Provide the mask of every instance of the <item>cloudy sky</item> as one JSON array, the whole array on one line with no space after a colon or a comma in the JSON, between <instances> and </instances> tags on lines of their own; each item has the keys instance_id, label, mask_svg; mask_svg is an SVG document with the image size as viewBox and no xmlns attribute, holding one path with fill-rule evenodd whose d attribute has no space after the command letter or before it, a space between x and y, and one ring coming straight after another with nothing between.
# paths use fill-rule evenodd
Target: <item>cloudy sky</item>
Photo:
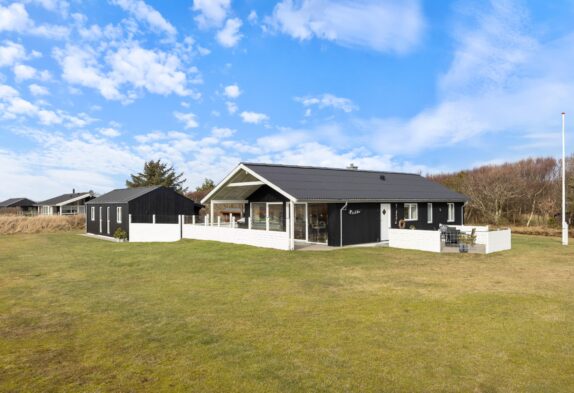
<instances>
[{"instance_id":1,"label":"cloudy sky","mask_svg":"<svg viewBox=\"0 0 574 393\"><path fill-rule=\"evenodd\" d=\"M534 155L560 154L560 112L570 111L574 128L574 1L477 1L285 0L274 2L267 0L0 0L0 200L9 197L46 198L72 189L104 192L123 185L129 174L141 169L145 160L161 158L185 173L190 189L207 177L219 180L240 161L285 163L342 167L352 162L361 168L428 172L447 171Z\"/></svg>"}]
</instances>

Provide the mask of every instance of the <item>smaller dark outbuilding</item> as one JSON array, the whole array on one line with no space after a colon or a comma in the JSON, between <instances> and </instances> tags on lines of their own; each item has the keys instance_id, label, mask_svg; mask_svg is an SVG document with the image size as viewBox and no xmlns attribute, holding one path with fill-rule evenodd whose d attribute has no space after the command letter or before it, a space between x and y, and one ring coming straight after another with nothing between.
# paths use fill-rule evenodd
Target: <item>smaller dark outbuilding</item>
<instances>
[{"instance_id":1,"label":"smaller dark outbuilding","mask_svg":"<svg viewBox=\"0 0 574 393\"><path fill-rule=\"evenodd\" d=\"M112 237L119 227L129 235L129 218L131 214L132 223L152 223L154 214L156 223L178 223L178 215L196 215L203 206L169 188L160 186L146 187L119 189L114 190L99 197L87 202L88 210L86 215L87 223L87 233Z\"/></svg>"},{"instance_id":2,"label":"smaller dark outbuilding","mask_svg":"<svg viewBox=\"0 0 574 393\"><path fill-rule=\"evenodd\" d=\"M27 198L11 198L0 203L0 211L4 211L12 213L21 214L34 214L37 210L36 206L36 202L33 201Z\"/></svg>"}]
</instances>

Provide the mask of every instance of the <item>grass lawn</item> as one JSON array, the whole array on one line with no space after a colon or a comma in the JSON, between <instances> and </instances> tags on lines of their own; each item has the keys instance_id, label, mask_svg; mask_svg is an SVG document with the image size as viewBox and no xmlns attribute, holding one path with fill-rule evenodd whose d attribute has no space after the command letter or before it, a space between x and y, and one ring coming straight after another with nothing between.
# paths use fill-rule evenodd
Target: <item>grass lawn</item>
<instances>
[{"instance_id":1,"label":"grass lawn","mask_svg":"<svg viewBox=\"0 0 574 393\"><path fill-rule=\"evenodd\" d=\"M0 236L0 391L47 392L54 391L85 392L192 392L439 392L559 392L574 391L574 246L562 247L558 238L514 236L512 251L489 255L444 255L384 248L360 248L323 252L285 252L209 242L186 241L170 244L120 244L86 238L75 234L46 234Z\"/></svg>"}]
</instances>

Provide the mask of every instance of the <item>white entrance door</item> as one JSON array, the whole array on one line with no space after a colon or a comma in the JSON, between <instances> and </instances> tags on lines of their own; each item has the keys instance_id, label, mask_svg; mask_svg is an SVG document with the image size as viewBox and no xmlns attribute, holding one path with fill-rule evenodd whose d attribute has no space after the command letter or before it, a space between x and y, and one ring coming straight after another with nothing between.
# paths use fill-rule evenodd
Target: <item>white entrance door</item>
<instances>
[{"instance_id":1,"label":"white entrance door","mask_svg":"<svg viewBox=\"0 0 574 393\"><path fill-rule=\"evenodd\" d=\"M391 208L390 204L386 203L382 203L380 207L380 213L381 221L380 219L381 224L380 229L381 235L380 240L381 242L389 240L389 229L391 225Z\"/></svg>"},{"instance_id":2,"label":"white entrance door","mask_svg":"<svg viewBox=\"0 0 574 393\"><path fill-rule=\"evenodd\" d=\"M102 233L102 207L99 207L99 232Z\"/></svg>"}]
</instances>

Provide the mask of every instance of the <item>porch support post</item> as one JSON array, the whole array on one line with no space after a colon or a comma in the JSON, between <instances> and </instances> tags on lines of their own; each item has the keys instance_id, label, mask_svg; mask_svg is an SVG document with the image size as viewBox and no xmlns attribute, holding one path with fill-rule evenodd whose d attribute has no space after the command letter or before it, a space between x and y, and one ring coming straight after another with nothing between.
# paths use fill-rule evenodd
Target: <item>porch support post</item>
<instances>
[{"instance_id":1,"label":"porch support post","mask_svg":"<svg viewBox=\"0 0 574 393\"><path fill-rule=\"evenodd\" d=\"M210 202L210 222L213 223L214 221L214 203L212 199Z\"/></svg>"},{"instance_id":2,"label":"porch support post","mask_svg":"<svg viewBox=\"0 0 574 393\"><path fill-rule=\"evenodd\" d=\"M294 250L295 249L294 240L294 228L295 222L294 205L293 201L289 201L289 220L288 225L289 223L287 230L289 231L290 245L290 250Z\"/></svg>"}]
</instances>

